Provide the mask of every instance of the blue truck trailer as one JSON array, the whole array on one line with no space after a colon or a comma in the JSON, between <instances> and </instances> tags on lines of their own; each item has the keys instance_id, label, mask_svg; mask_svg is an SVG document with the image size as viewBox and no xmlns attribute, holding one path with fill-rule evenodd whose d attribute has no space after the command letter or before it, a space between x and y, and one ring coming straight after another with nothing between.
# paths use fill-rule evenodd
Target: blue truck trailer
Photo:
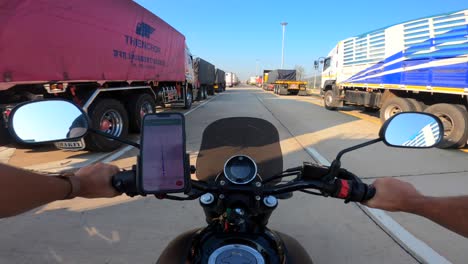
<instances>
[{"instance_id":1,"label":"blue truck trailer","mask_svg":"<svg viewBox=\"0 0 468 264\"><path fill-rule=\"evenodd\" d=\"M439 147L446 148L460 148L466 145L468 138L468 22L468 9L422 18L386 27L342 40L334 47L323 61L321 92L326 108L332 110L345 105L356 105L363 106L369 111L380 110L380 117L383 122L396 113L407 111L422 111L434 114L440 118L444 125L444 140Z\"/></svg>"}]
</instances>

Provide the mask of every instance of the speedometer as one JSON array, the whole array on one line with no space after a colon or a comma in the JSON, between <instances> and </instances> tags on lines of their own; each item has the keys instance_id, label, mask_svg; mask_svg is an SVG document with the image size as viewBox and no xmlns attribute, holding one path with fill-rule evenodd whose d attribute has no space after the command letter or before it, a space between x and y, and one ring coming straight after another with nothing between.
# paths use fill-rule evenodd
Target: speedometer
<instances>
[{"instance_id":1,"label":"speedometer","mask_svg":"<svg viewBox=\"0 0 468 264\"><path fill-rule=\"evenodd\" d=\"M254 160L247 156L244 155L232 156L225 164L224 171L225 177L230 181L235 184L246 184L252 181L255 177L257 173L257 166Z\"/></svg>"}]
</instances>

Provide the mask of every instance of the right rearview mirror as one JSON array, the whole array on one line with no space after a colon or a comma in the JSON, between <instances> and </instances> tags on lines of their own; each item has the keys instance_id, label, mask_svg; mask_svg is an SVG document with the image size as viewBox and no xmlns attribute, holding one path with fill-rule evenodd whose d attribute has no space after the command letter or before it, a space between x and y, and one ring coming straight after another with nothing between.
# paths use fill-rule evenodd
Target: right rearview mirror
<instances>
[{"instance_id":1,"label":"right rearview mirror","mask_svg":"<svg viewBox=\"0 0 468 264\"><path fill-rule=\"evenodd\" d=\"M380 136L387 145L395 147L412 148L428 148L436 146L442 139L444 134L443 131L443 126L440 120L435 116L427 113L413 112L404 112L395 115L386 121L382 127L380 132Z\"/></svg>"}]
</instances>

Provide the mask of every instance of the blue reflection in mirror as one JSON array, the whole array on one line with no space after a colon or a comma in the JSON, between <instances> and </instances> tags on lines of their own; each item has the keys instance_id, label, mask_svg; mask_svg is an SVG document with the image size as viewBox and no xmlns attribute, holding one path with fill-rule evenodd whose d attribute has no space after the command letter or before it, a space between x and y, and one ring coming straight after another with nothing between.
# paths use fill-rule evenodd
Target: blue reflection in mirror
<instances>
[{"instance_id":1,"label":"blue reflection in mirror","mask_svg":"<svg viewBox=\"0 0 468 264\"><path fill-rule=\"evenodd\" d=\"M435 116L422 113L402 113L395 116L390 121L384 133L385 141L389 145L402 147L415 148L423 148L432 147L439 143L443 135L441 126Z\"/></svg>"},{"instance_id":2,"label":"blue reflection in mirror","mask_svg":"<svg viewBox=\"0 0 468 264\"><path fill-rule=\"evenodd\" d=\"M82 111L70 102L57 100L50 100L48 101L42 101L34 102L22 105L15 109L11 117L10 123L11 128L18 139L25 143L39 143L66 140L76 139L85 135L88 129L88 121Z\"/></svg>"}]
</instances>

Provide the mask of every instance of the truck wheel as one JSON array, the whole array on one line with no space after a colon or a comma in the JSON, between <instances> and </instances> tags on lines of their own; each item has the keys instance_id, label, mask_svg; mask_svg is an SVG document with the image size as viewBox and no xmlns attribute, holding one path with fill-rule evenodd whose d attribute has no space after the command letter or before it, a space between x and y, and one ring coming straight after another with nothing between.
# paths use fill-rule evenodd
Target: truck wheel
<instances>
[{"instance_id":1,"label":"truck wheel","mask_svg":"<svg viewBox=\"0 0 468 264\"><path fill-rule=\"evenodd\" d=\"M282 85L279 85L278 92L279 95L288 95L288 90L283 87Z\"/></svg>"},{"instance_id":2,"label":"truck wheel","mask_svg":"<svg viewBox=\"0 0 468 264\"><path fill-rule=\"evenodd\" d=\"M94 103L89 112L89 114L91 121L91 127L121 138L126 138L128 134L128 116L123 104L114 99L103 99ZM90 132L85 138L86 146L88 150L105 152L112 151L120 147L121 143Z\"/></svg>"},{"instance_id":3,"label":"truck wheel","mask_svg":"<svg viewBox=\"0 0 468 264\"><path fill-rule=\"evenodd\" d=\"M211 96L215 94L214 87L213 86L209 86L208 91L208 95L212 95Z\"/></svg>"},{"instance_id":4,"label":"truck wheel","mask_svg":"<svg viewBox=\"0 0 468 264\"><path fill-rule=\"evenodd\" d=\"M380 118L382 123L394 115L401 112L415 111L415 108L411 102L411 101L406 98L396 97L392 97L384 102L380 110Z\"/></svg>"},{"instance_id":5,"label":"truck wheel","mask_svg":"<svg viewBox=\"0 0 468 264\"><path fill-rule=\"evenodd\" d=\"M138 133L140 132L141 125L143 116L149 113L155 113L156 104L154 99L151 95L147 94L135 94L130 97L127 105L129 120L130 131Z\"/></svg>"},{"instance_id":6,"label":"truck wheel","mask_svg":"<svg viewBox=\"0 0 468 264\"><path fill-rule=\"evenodd\" d=\"M185 87L186 91L184 101L184 109L190 109L192 105L193 101L193 93L191 88L190 90L187 86L186 89Z\"/></svg>"},{"instance_id":7,"label":"truck wheel","mask_svg":"<svg viewBox=\"0 0 468 264\"><path fill-rule=\"evenodd\" d=\"M414 110L414 111L419 112L423 112L427 106L421 102L413 98L407 98L413 106Z\"/></svg>"},{"instance_id":8,"label":"truck wheel","mask_svg":"<svg viewBox=\"0 0 468 264\"><path fill-rule=\"evenodd\" d=\"M433 114L438 117L441 121L444 127L444 138L438 146L440 148L459 148L464 147L466 143L468 138L468 114L465 108L461 105L445 104L436 104L429 107L425 110L425 112Z\"/></svg>"},{"instance_id":9,"label":"truck wheel","mask_svg":"<svg viewBox=\"0 0 468 264\"><path fill-rule=\"evenodd\" d=\"M335 110L337 108L336 105L335 99L334 99L332 90L327 90L324 95L324 105L326 109L331 110Z\"/></svg>"}]
</instances>

